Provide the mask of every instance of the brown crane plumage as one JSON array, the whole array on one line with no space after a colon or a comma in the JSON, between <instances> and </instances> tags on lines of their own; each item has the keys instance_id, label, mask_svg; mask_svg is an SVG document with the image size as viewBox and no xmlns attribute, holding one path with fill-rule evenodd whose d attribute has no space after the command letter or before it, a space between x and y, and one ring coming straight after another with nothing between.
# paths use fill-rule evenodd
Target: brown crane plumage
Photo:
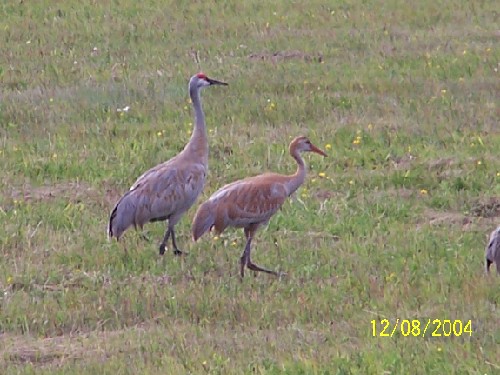
<instances>
[{"instance_id":1,"label":"brown crane plumage","mask_svg":"<svg viewBox=\"0 0 500 375\"><path fill-rule=\"evenodd\" d=\"M485 264L486 273L489 273L490 266L495 262L497 272L500 276L500 225L495 230L491 232L488 244L486 247L485 255L486 259Z\"/></svg>"},{"instance_id":2,"label":"brown crane plumage","mask_svg":"<svg viewBox=\"0 0 500 375\"><path fill-rule=\"evenodd\" d=\"M323 156L327 156L325 153L311 143L308 138L302 136L294 139L290 144L289 148L291 156L295 159L298 164L296 173L292 175L284 175L269 173L243 179L224 186L213 194L209 199L199 206L192 223L192 233L194 242L213 227L216 233L221 233L228 227L244 228L246 240L246 245L240 260L240 273L243 278L245 267L255 271L260 271L280 276L277 272L266 269L252 263L250 255L252 239L260 226L268 223L270 219L281 207L287 198L296 191L305 180L306 173L305 164L300 153L307 151L314 152Z\"/></svg>"},{"instance_id":3,"label":"brown crane plumage","mask_svg":"<svg viewBox=\"0 0 500 375\"><path fill-rule=\"evenodd\" d=\"M142 230L144 223L168 220L167 228L159 250L160 255L164 254L167 241L171 237L175 255L183 254L176 244L174 228L184 213L192 206L203 189L208 168L208 144L204 114L201 103L200 94L201 89L213 85L227 85L226 83L211 79L201 72L191 77L189 84L189 92L193 107L195 119L194 128L190 139L183 150L175 157L146 171L118 201L111 213L108 228L108 237L116 237L118 241L122 235L130 226L138 227Z\"/></svg>"}]
</instances>

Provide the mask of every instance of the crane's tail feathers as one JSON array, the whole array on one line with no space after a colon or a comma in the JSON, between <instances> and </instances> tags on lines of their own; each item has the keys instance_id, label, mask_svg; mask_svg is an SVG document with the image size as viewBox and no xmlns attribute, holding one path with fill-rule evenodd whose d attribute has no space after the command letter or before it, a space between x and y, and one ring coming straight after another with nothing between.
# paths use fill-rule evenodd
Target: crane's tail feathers
<instances>
[{"instance_id":1,"label":"crane's tail feathers","mask_svg":"<svg viewBox=\"0 0 500 375\"><path fill-rule=\"evenodd\" d=\"M197 241L202 235L213 227L215 223L215 214L213 210L208 203L204 203L199 207L193 220L192 227L192 237L194 241Z\"/></svg>"},{"instance_id":2,"label":"crane's tail feathers","mask_svg":"<svg viewBox=\"0 0 500 375\"><path fill-rule=\"evenodd\" d=\"M113 229L113 221L115 220L117 213L117 209L118 205L116 205L111 213L108 225L107 231L108 241L114 236Z\"/></svg>"},{"instance_id":3,"label":"crane's tail feathers","mask_svg":"<svg viewBox=\"0 0 500 375\"><path fill-rule=\"evenodd\" d=\"M491 266L493 262L487 258L486 259L485 266L485 270L488 275L490 271L490 266Z\"/></svg>"}]
</instances>

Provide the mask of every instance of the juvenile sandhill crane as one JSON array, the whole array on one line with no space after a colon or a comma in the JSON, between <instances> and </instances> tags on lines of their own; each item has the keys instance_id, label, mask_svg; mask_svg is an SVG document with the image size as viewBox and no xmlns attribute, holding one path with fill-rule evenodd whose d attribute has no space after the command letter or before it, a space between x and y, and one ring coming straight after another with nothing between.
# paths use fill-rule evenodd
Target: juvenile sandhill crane
<instances>
[{"instance_id":1,"label":"juvenile sandhill crane","mask_svg":"<svg viewBox=\"0 0 500 375\"><path fill-rule=\"evenodd\" d=\"M500 225L495 230L491 232L488 244L486 248L486 261L485 265L486 271L488 274L491 264L495 263L496 265L497 274L500 274Z\"/></svg>"},{"instance_id":2,"label":"juvenile sandhill crane","mask_svg":"<svg viewBox=\"0 0 500 375\"><path fill-rule=\"evenodd\" d=\"M246 245L240 260L240 273L243 278L245 266L251 270L264 272L279 276L280 274L252 263L250 255L252 238L261 225L266 225L270 219L281 207L287 198L297 190L304 181L306 176L305 164L300 154L306 151L314 152L326 157L325 153L311 143L308 138L301 136L296 138L290 143L289 150L291 155L296 161L298 165L297 170L294 175L283 175L272 173L267 173L234 182L223 187L217 191L199 207L193 220L192 229L193 240L195 241L208 231L215 227L215 233L221 233L228 227L244 228L246 240Z\"/></svg>"},{"instance_id":3,"label":"juvenile sandhill crane","mask_svg":"<svg viewBox=\"0 0 500 375\"><path fill-rule=\"evenodd\" d=\"M121 235L131 226L138 227L142 230L144 223L168 220L167 228L162 242L159 248L160 255L164 254L167 241L171 237L175 256L182 254L176 243L174 227L183 215L194 203L204 187L208 166L208 143L204 116L200 96L201 89L213 85L227 85L227 83L208 78L205 74L199 73L191 77L189 84L189 92L194 110L194 128L190 139L182 151L173 158L146 171L119 200L111 213L108 228L109 239L114 236L119 240Z\"/></svg>"}]
</instances>

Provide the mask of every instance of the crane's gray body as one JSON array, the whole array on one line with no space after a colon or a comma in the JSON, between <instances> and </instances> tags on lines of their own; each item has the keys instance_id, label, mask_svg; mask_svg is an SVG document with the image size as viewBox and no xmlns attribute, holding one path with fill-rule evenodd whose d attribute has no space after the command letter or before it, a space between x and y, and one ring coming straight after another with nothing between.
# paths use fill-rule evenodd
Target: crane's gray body
<instances>
[{"instance_id":1,"label":"crane's gray body","mask_svg":"<svg viewBox=\"0 0 500 375\"><path fill-rule=\"evenodd\" d=\"M174 228L182 216L194 203L204 188L208 167L208 143L205 122L205 118L200 99L200 90L204 87L214 84L227 84L207 78L204 74L200 73L191 78L189 84L189 91L193 106L195 118L195 124L191 138L181 153L169 160L150 169L137 179L128 192L123 195L117 203L111 213L108 228L108 236L119 238L131 226L142 228L145 223L168 220L168 226L162 243L160 247L160 254L164 253L166 241L172 235L172 242L176 255L182 252L176 247Z\"/></svg>"}]
</instances>

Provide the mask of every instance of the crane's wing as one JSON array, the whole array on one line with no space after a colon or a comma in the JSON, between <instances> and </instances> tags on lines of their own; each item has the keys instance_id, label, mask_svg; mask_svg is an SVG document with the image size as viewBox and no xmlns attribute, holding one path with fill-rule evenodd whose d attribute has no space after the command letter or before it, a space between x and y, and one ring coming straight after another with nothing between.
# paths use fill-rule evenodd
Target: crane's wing
<instances>
[{"instance_id":1,"label":"crane's wing","mask_svg":"<svg viewBox=\"0 0 500 375\"><path fill-rule=\"evenodd\" d=\"M148 180L149 179L151 175L156 175L161 172L164 171L164 172L169 170L169 166L173 164L175 166L178 155L163 163L157 165L151 168L145 172L140 176L137 179L134 183L130 188L130 190L133 190L144 181Z\"/></svg>"},{"instance_id":2,"label":"crane's wing","mask_svg":"<svg viewBox=\"0 0 500 375\"><path fill-rule=\"evenodd\" d=\"M234 226L244 226L256 223L266 223L281 207L288 196L286 188L282 183L269 179L250 178L227 185L212 195L209 200L217 212L215 223L216 230L221 231L229 225Z\"/></svg>"},{"instance_id":3,"label":"crane's wing","mask_svg":"<svg viewBox=\"0 0 500 375\"><path fill-rule=\"evenodd\" d=\"M203 189L205 183L206 173L206 168L201 164L188 164L184 165L164 164L147 172L131 187L130 195L134 195L136 199L136 221L139 223L145 223L149 221L164 220L174 215L180 215L190 208Z\"/></svg>"}]
</instances>

